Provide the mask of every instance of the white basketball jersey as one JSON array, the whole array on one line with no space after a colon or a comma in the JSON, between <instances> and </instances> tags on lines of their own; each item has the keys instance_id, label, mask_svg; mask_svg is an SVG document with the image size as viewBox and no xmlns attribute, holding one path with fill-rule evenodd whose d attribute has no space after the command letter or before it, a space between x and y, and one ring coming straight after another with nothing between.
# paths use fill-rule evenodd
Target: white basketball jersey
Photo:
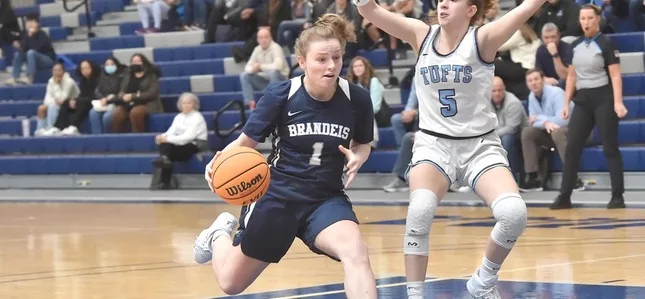
<instances>
[{"instance_id":1,"label":"white basketball jersey","mask_svg":"<svg viewBox=\"0 0 645 299\"><path fill-rule=\"evenodd\" d=\"M497 127L497 118L491 104L491 93L494 74L494 65L482 61L479 55L476 40L476 26L471 26L461 42L453 52L447 55L441 55L436 51L440 29L439 25L433 25L422 45L416 66L416 73L414 81L418 98L420 129L458 138L479 136L493 130Z\"/></svg>"}]
</instances>

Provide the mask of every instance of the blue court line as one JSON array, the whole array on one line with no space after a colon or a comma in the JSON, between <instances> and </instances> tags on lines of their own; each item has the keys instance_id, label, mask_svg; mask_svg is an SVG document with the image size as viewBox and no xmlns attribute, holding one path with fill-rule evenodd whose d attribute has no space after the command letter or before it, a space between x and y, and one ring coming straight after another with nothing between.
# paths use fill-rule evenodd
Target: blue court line
<instances>
[{"instance_id":1,"label":"blue court line","mask_svg":"<svg viewBox=\"0 0 645 299\"><path fill-rule=\"evenodd\" d=\"M631 286L620 286L597 284L578 284L506 281L499 281L498 288L503 298L576 298L599 299L612 299L645 298L645 287ZM302 296L308 298L346 298L343 289L343 285L339 283L303 288L226 297L214 297L218 298L243 299L258 299ZM447 280L426 281L424 294L426 298L470 298L465 286L467 279L445 279ZM377 280L379 298L406 298L406 289L404 276ZM395 284L390 287L386 284Z\"/></svg>"}]
</instances>

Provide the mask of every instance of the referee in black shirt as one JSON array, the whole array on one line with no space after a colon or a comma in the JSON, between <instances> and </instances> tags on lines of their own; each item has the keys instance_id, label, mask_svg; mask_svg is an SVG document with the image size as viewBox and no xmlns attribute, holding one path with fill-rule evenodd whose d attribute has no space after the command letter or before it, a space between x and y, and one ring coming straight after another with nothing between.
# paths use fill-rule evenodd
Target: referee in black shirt
<instances>
[{"instance_id":1,"label":"referee in black shirt","mask_svg":"<svg viewBox=\"0 0 645 299\"><path fill-rule=\"evenodd\" d=\"M566 85L565 102L562 113L563 119L569 117L569 102L575 94L574 106L569 124L569 138L565 153L564 166L560 194L551 205L550 209L564 209L571 208L571 194L577 178L581 154L586 140L592 131L593 127L597 125L602 142L604 154L607 160L611 182L612 196L607 208L624 208L624 178L622 157L618 147L617 135L619 118L625 117L627 110L623 103L622 92L622 82L619 57L617 51L609 38L600 32L600 9L590 4L585 4L580 11L579 20L585 35L576 40L572 45L573 49L573 56L572 63L568 70Z\"/></svg>"}]
</instances>

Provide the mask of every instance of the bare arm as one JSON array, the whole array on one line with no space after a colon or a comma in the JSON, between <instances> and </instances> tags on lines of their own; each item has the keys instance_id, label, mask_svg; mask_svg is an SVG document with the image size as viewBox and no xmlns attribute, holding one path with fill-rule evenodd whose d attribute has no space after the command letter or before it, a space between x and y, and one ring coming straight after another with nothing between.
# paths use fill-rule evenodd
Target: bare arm
<instances>
[{"instance_id":1,"label":"bare arm","mask_svg":"<svg viewBox=\"0 0 645 299\"><path fill-rule=\"evenodd\" d=\"M350 143L350 150L359 158L361 162L365 162L369 157L371 152L371 148L370 144L362 144L352 140Z\"/></svg>"},{"instance_id":2,"label":"bare arm","mask_svg":"<svg viewBox=\"0 0 645 299\"><path fill-rule=\"evenodd\" d=\"M499 19L482 26L477 35L477 40L479 47L480 56L486 61L493 61L498 50L519 28L523 24L542 6L545 0L525 0L518 6L507 13Z\"/></svg>"},{"instance_id":3,"label":"bare arm","mask_svg":"<svg viewBox=\"0 0 645 299\"><path fill-rule=\"evenodd\" d=\"M231 148L242 146L251 148L255 149L257 147L258 143L258 142L252 139L242 132L237 139L227 145L221 152L223 152Z\"/></svg>"},{"instance_id":4,"label":"bare arm","mask_svg":"<svg viewBox=\"0 0 645 299\"><path fill-rule=\"evenodd\" d=\"M622 77L620 68L620 64L612 64L608 66L611 82L613 89L614 103L616 104L623 103L623 99L622 88L623 86L622 81Z\"/></svg>"},{"instance_id":5,"label":"bare arm","mask_svg":"<svg viewBox=\"0 0 645 299\"><path fill-rule=\"evenodd\" d=\"M395 13L391 12L377 4L374 0L357 0L362 3L367 2L366 4L362 5L358 4L358 10L361 15L370 22L390 35L409 43L418 54L418 52L429 29L428 25L421 21L416 19L404 17Z\"/></svg>"},{"instance_id":6,"label":"bare arm","mask_svg":"<svg viewBox=\"0 0 645 299\"><path fill-rule=\"evenodd\" d=\"M566 78L568 75L568 67L564 65L563 61L562 61L561 57L555 57L553 58L554 66L556 72L560 79L561 78Z\"/></svg>"},{"instance_id":7,"label":"bare arm","mask_svg":"<svg viewBox=\"0 0 645 299\"><path fill-rule=\"evenodd\" d=\"M563 107L568 107L570 104L571 98L573 97L575 88L576 81L576 77L575 68L572 64L568 69L568 74L566 80L566 85L564 101Z\"/></svg>"}]
</instances>

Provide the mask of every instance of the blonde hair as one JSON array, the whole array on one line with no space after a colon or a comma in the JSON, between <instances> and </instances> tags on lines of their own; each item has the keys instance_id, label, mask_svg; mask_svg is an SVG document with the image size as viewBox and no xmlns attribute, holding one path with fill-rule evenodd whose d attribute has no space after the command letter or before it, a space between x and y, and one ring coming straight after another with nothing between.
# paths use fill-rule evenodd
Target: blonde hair
<instances>
[{"instance_id":1,"label":"blonde hair","mask_svg":"<svg viewBox=\"0 0 645 299\"><path fill-rule=\"evenodd\" d=\"M475 15L471 18L470 25L483 25L486 16L490 13L499 10L499 0L468 0L471 5L475 5L477 8ZM436 11L429 11L427 19L427 23L430 25L438 24L438 16Z\"/></svg>"},{"instance_id":2,"label":"blonde hair","mask_svg":"<svg viewBox=\"0 0 645 299\"><path fill-rule=\"evenodd\" d=\"M301 32L300 36L297 38L294 49L295 54L298 56L304 57L308 50L309 45L312 41L321 40L337 39L340 43L342 52L344 53L346 44L348 42L356 42L355 26L344 17L336 14L323 14L313 25L313 26Z\"/></svg>"}]
</instances>

